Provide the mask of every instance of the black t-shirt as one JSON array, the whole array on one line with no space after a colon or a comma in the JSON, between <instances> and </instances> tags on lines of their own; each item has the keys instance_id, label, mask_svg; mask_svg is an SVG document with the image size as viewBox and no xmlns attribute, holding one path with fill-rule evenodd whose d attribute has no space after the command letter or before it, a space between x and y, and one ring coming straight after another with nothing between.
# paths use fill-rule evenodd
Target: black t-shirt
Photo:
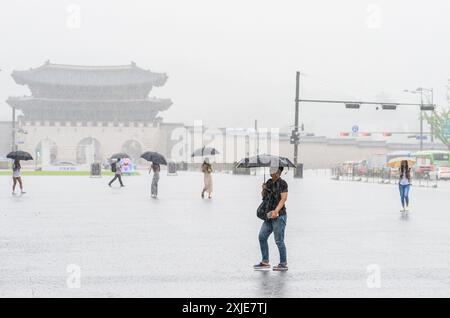
<instances>
[{"instance_id":1,"label":"black t-shirt","mask_svg":"<svg viewBox=\"0 0 450 318\"><path fill-rule=\"evenodd\" d=\"M275 205L271 208L275 209L281 199L281 193L287 193L288 191L288 185L286 181L280 178L275 182L271 179L270 178L266 183L266 189L270 192L274 193L277 196ZM285 215L286 213L286 208L284 204L281 210L280 209L279 215Z\"/></svg>"}]
</instances>

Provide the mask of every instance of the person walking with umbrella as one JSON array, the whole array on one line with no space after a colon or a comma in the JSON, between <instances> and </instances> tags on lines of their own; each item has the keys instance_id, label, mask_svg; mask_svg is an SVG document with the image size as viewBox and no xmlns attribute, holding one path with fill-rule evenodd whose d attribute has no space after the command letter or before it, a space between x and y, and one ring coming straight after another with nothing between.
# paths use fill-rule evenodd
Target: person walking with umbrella
<instances>
[{"instance_id":1,"label":"person walking with umbrella","mask_svg":"<svg viewBox=\"0 0 450 318\"><path fill-rule=\"evenodd\" d=\"M165 157L157 152L149 151L147 151L141 155L141 159L142 158L150 162L152 162L152 164L149 170L150 175L152 170L153 172L153 176L151 186L151 197L153 198L157 198L158 192L158 184L160 177L160 165L167 165L167 161L166 161Z\"/></svg>"},{"instance_id":2,"label":"person walking with umbrella","mask_svg":"<svg viewBox=\"0 0 450 318\"><path fill-rule=\"evenodd\" d=\"M265 219L261 227L258 238L259 240L262 259L260 263L254 266L254 269L270 269L269 258L269 252L268 239L271 234L274 233L275 242L278 248L280 259L280 263L272 268L275 271L284 271L288 270L287 261L287 253L284 240L287 221L287 217L285 204L288 197L288 183L280 177L283 170L283 166L278 167L271 167L270 172L271 178L264 183L262 187L262 195L264 200L268 196L272 196L270 210L267 214L267 219Z\"/></svg>"},{"instance_id":3,"label":"person walking with umbrella","mask_svg":"<svg viewBox=\"0 0 450 318\"><path fill-rule=\"evenodd\" d=\"M218 150L212 147L203 146L202 148L197 149L192 153L191 157L205 157L204 161L201 167L201 169L204 175L204 186L201 195L203 199L205 192L208 192L208 198L211 199L211 194L213 190L212 177L212 172L213 172L211 164L210 164L208 156L214 156L220 154Z\"/></svg>"},{"instance_id":4,"label":"person walking with umbrella","mask_svg":"<svg viewBox=\"0 0 450 318\"><path fill-rule=\"evenodd\" d=\"M212 167L210 163L208 158L205 158L203 163L202 166L202 171L204 175L204 186L201 195L202 198L204 198L205 192L208 192L208 199L211 199L211 195L213 190L212 171Z\"/></svg>"},{"instance_id":5,"label":"person walking with umbrella","mask_svg":"<svg viewBox=\"0 0 450 318\"><path fill-rule=\"evenodd\" d=\"M18 182L21 191L21 194L25 194L26 193L23 189L23 185L21 175L21 168L20 161L17 159L15 159L13 164L12 167L13 174L12 176L13 182L12 191L12 195L15 195L15 189Z\"/></svg>"},{"instance_id":6,"label":"person walking with umbrella","mask_svg":"<svg viewBox=\"0 0 450 318\"><path fill-rule=\"evenodd\" d=\"M158 184L160 176L160 165L157 163L155 163L153 162L149 171L149 175L153 170L153 176L151 186L151 195L153 198L157 198L158 192Z\"/></svg>"},{"instance_id":7,"label":"person walking with umbrella","mask_svg":"<svg viewBox=\"0 0 450 318\"><path fill-rule=\"evenodd\" d=\"M14 160L14 162L12 166L12 170L13 174L12 175L13 183L12 190L12 194L15 195L15 189L18 182L21 191L21 194L25 194L24 190L23 189L23 184L21 176L21 167L20 160L26 160L24 161L33 160L33 158L28 152L17 150L18 151L13 151L8 154L7 158Z\"/></svg>"},{"instance_id":8,"label":"person walking with umbrella","mask_svg":"<svg viewBox=\"0 0 450 318\"><path fill-rule=\"evenodd\" d=\"M415 164L415 160L410 157L398 157L390 160L387 164L388 167L398 169L399 173L399 188L400 198L402 209L400 212L407 212L409 205L409 195L411 184L411 167Z\"/></svg>"},{"instance_id":9,"label":"person walking with umbrella","mask_svg":"<svg viewBox=\"0 0 450 318\"><path fill-rule=\"evenodd\" d=\"M409 201L409 194L411 183L411 168L409 168L409 165L407 160L402 160L401 163L400 167L399 182L399 189L402 207L403 208L400 212L404 212L408 211Z\"/></svg>"},{"instance_id":10,"label":"person walking with umbrella","mask_svg":"<svg viewBox=\"0 0 450 318\"><path fill-rule=\"evenodd\" d=\"M275 271L288 271L287 260L287 254L286 247L284 242L285 230L287 222L287 216L285 204L288 197L288 185L286 181L281 178L281 174L285 167L291 167L295 168L295 166L288 158L267 154L262 154L251 157L243 158L236 164L235 168L250 168L269 167L271 178L262 184L262 196L263 200L257 210L257 217L264 221L261 226L258 238L259 240L262 259L260 263L254 265L254 270L261 270L270 269L269 258L269 249L267 241L270 235L274 233L275 242L278 248L280 259L280 263L272 268Z\"/></svg>"},{"instance_id":11,"label":"person walking with umbrella","mask_svg":"<svg viewBox=\"0 0 450 318\"><path fill-rule=\"evenodd\" d=\"M115 174L113 179L108 183L109 187L111 187L113 182L115 182L118 178L120 185L120 187L124 187L124 185L122 181L122 169L121 158L116 158L116 161L111 164L111 169Z\"/></svg>"}]
</instances>

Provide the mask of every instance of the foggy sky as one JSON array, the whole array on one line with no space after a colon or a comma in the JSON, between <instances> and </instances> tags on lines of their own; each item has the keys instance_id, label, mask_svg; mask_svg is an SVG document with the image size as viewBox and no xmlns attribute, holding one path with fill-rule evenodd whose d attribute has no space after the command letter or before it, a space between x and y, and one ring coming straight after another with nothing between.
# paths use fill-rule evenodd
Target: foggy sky
<instances>
[{"instance_id":1,"label":"foggy sky","mask_svg":"<svg viewBox=\"0 0 450 318\"><path fill-rule=\"evenodd\" d=\"M0 68L0 120L10 120L10 109L4 101L10 96L30 94L26 87L15 84L10 75L12 71L37 67L49 60L53 63L89 65L104 65L127 64L134 60L140 67L169 74L169 79L164 87L154 89L150 95L173 99L173 106L161 115L165 121L192 124L193 120L202 120L206 125L220 127L250 127L257 118L260 126L286 129L293 124L295 72L299 70L305 74L301 79L301 98L372 100L377 99L404 102L418 102L418 96L403 93L403 89L414 89L419 86L435 88L435 103L446 105L447 86L450 75L450 1L367 1L363 0L341 1L247 1L179 0L115 1L107 0L71 1L51 0L41 1L2 1L0 8L0 35L1 43ZM339 105L310 104L301 106L301 119L307 131L334 136L357 123L363 131L405 131L418 130L418 111L410 108L394 112L376 111L372 107L358 111L345 110ZM73 4L80 9L80 28L74 27L68 22Z\"/></svg>"}]
</instances>

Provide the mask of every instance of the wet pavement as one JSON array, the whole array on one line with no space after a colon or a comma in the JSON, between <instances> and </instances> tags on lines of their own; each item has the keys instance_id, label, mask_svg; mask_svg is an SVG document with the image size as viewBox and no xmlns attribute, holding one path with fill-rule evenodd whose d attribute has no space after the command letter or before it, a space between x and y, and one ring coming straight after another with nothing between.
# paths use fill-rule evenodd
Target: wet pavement
<instances>
[{"instance_id":1,"label":"wet pavement","mask_svg":"<svg viewBox=\"0 0 450 318\"><path fill-rule=\"evenodd\" d=\"M10 177L0 176L0 297L91 297L336 297L450 297L450 183L437 188L412 187L411 193L412 209L407 215L400 213L398 189L393 185L331 180L322 173L308 171L304 179L294 179L289 175L285 176L289 185L287 239L289 272L254 272L251 267L260 259L257 237L261 221L254 214L260 200L260 185L264 177L214 174L214 197L210 200L200 198L203 177L200 173L180 172L178 176L161 175L159 199L150 198L150 176L124 177L126 188L107 188L109 178L69 177L25 177L27 195L12 197L10 193ZM272 236L270 240L271 264L277 264L278 253Z\"/></svg>"}]
</instances>

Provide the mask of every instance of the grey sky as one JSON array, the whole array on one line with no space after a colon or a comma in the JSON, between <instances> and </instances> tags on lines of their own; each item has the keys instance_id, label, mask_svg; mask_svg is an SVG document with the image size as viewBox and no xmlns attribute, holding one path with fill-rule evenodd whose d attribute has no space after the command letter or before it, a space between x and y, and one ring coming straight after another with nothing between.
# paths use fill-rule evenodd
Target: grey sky
<instances>
[{"instance_id":1,"label":"grey sky","mask_svg":"<svg viewBox=\"0 0 450 318\"><path fill-rule=\"evenodd\" d=\"M101 65L126 64L133 60L141 67L168 73L169 79L165 87L152 91L155 96L172 98L174 104L170 110L162 114L166 121L191 123L195 119L201 119L208 125L217 126L244 127L253 125L253 119L259 119L261 126L286 128L293 123L295 71L299 70L305 73L301 83L301 95L306 98L322 98L375 99L382 95L387 99L399 101L417 101L419 97L403 93L402 89L413 89L419 86L435 88L435 102L446 106L446 87L450 73L450 32L450 1L367 1L363 0L335 1L221 1L203 0L113 1L109 0L69 1L54 0L43 1L3 1L0 7L1 54L0 59L0 120L10 120L10 108L3 102L8 96L28 94L27 88L15 84L10 76L12 70L39 66L45 61L66 64ZM411 109L390 112L373 110L349 111L339 105L302 105L301 115L307 130L332 136L357 124L364 130L417 130L418 111ZM81 28L71 28L67 21L71 3L80 7Z\"/></svg>"}]
</instances>

